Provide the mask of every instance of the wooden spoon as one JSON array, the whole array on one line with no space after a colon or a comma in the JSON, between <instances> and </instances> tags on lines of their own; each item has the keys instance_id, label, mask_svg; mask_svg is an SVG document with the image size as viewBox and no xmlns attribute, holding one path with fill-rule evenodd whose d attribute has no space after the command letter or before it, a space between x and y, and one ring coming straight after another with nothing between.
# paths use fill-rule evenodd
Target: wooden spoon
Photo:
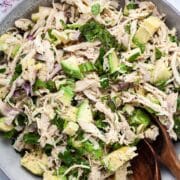
<instances>
[{"instance_id":1,"label":"wooden spoon","mask_svg":"<svg viewBox=\"0 0 180 180\"><path fill-rule=\"evenodd\" d=\"M131 168L133 172L131 179L136 180L161 180L161 176L159 166L156 158L155 157L155 153L150 144L145 140L143 140L143 141L139 143L137 153L138 151L138 156L134 158L131 162Z\"/></svg>"},{"instance_id":2,"label":"wooden spoon","mask_svg":"<svg viewBox=\"0 0 180 180\"><path fill-rule=\"evenodd\" d=\"M160 130L160 135L158 136L156 141L151 142L151 144L156 154L156 156L160 162L168 168L177 180L180 180L180 161L179 161L177 156L172 142L168 133L166 129L160 122L158 119L154 118L155 122L158 126Z\"/></svg>"}]
</instances>

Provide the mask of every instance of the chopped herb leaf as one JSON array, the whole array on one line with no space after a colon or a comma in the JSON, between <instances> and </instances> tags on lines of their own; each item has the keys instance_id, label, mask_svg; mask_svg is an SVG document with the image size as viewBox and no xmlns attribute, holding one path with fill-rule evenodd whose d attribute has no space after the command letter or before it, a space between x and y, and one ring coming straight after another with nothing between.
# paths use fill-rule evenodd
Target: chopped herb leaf
<instances>
[{"instance_id":1,"label":"chopped herb leaf","mask_svg":"<svg viewBox=\"0 0 180 180\"><path fill-rule=\"evenodd\" d=\"M25 134L24 133L23 140L26 144L31 144L35 145L38 144L38 141L40 137L39 134L38 134L34 132Z\"/></svg>"},{"instance_id":2,"label":"chopped herb leaf","mask_svg":"<svg viewBox=\"0 0 180 180\"><path fill-rule=\"evenodd\" d=\"M157 60L161 59L162 55L163 55L159 48L155 48L155 56L156 60Z\"/></svg>"},{"instance_id":3,"label":"chopped herb leaf","mask_svg":"<svg viewBox=\"0 0 180 180\"><path fill-rule=\"evenodd\" d=\"M54 81L50 80L49 79L46 83L46 88L51 92L56 92L57 91L56 86Z\"/></svg>"},{"instance_id":4,"label":"chopped herb leaf","mask_svg":"<svg viewBox=\"0 0 180 180\"><path fill-rule=\"evenodd\" d=\"M26 114L19 114L16 118L17 122L19 126L23 126L26 125L26 124L28 120L28 118Z\"/></svg>"},{"instance_id":5,"label":"chopped herb leaf","mask_svg":"<svg viewBox=\"0 0 180 180\"><path fill-rule=\"evenodd\" d=\"M2 74L6 72L6 68L2 68L1 70L0 68L0 73L2 73Z\"/></svg>"},{"instance_id":6,"label":"chopped herb leaf","mask_svg":"<svg viewBox=\"0 0 180 180\"><path fill-rule=\"evenodd\" d=\"M116 108L116 106L114 102L110 97L107 101L107 106L112 110L110 111L115 112Z\"/></svg>"},{"instance_id":7,"label":"chopped herb leaf","mask_svg":"<svg viewBox=\"0 0 180 180\"><path fill-rule=\"evenodd\" d=\"M43 88L47 89L51 92L56 92L57 91L56 86L54 81L50 80L45 82L39 79L37 79L34 85L34 89L35 91L39 89L43 89Z\"/></svg>"},{"instance_id":8,"label":"chopped herb leaf","mask_svg":"<svg viewBox=\"0 0 180 180\"><path fill-rule=\"evenodd\" d=\"M95 125L101 130L104 131L108 125L107 123L100 119L95 121Z\"/></svg>"},{"instance_id":9,"label":"chopped herb leaf","mask_svg":"<svg viewBox=\"0 0 180 180\"><path fill-rule=\"evenodd\" d=\"M51 152L53 148L53 146L49 144L46 144L44 148L44 152L49 156L51 155Z\"/></svg>"},{"instance_id":10,"label":"chopped herb leaf","mask_svg":"<svg viewBox=\"0 0 180 180\"><path fill-rule=\"evenodd\" d=\"M101 88L106 89L109 87L109 80L107 76L101 76L100 81Z\"/></svg>"},{"instance_id":11,"label":"chopped herb leaf","mask_svg":"<svg viewBox=\"0 0 180 180\"><path fill-rule=\"evenodd\" d=\"M177 100L177 111L180 111L180 95Z\"/></svg>"},{"instance_id":12,"label":"chopped herb leaf","mask_svg":"<svg viewBox=\"0 0 180 180\"><path fill-rule=\"evenodd\" d=\"M172 36L174 35L169 34L169 39L172 43L173 42L177 43L178 41L178 40L177 36Z\"/></svg>"},{"instance_id":13,"label":"chopped herb leaf","mask_svg":"<svg viewBox=\"0 0 180 180\"><path fill-rule=\"evenodd\" d=\"M14 81L21 75L22 71L22 65L21 64L17 64L15 68L15 70L14 74L12 78L12 83Z\"/></svg>"},{"instance_id":14,"label":"chopped herb leaf","mask_svg":"<svg viewBox=\"0 0 180 180\"><path fill-rule=\"evenodd\" d=\"M131 25L130 24L126 24L125 26L125 30L129 35L131 32Z\"/></svg>"},{"instance_id":15,"label":"chopped herb leaf","mask_svg":"<svg viewBox=\"0 0 180 180\"><path fill-rule=\"evenodd\" d=\"M12 131L6 132L3 134L3 137L7 139L11 139L15 137L16 135L17 137L18 132L14 129L10 130Z\"/></svg>"},{"instance_id":16,"label":"chopped herb leaf","mask_svg":"<svg viewBox=\"0 0 180 180\"><path fill-rule=\"evenodd\" d=\"M64 128L65 121L57 115L56 115L54 119L52 121L53 124L56 125L59 130L62 131Z\"/></svg>"},{"instance_id":17,"label":"chopped herb leaf","mask_svg":"<svg viewBox=\"0 0 180 180\"><path fill-rule=\"evenodd\" d=\"M127 7L128 10L135 9L139 8L138 7L138 4L137 4L133 2L132 2L128 4Z\"/></svg>"},{"instance_id":18,"label":"chopped herb leaf","mask_svg":"<svg viewBox=\"0 0 180 180\"><path fill-rule=\"evenodd\" d=\"M96 61L95 64L95 66L97 70L98 74L101 74L99 75L103 74L104 70L103 69L104 57L105 53L106 53L104 48L100 48L100 51L99 56Z\"/></svg>"},{"instance_id":19,"label":"chopped herb leaf","mask_svg":"<svg viewBox=\"0 0 180 180\"><path fill-rule=\"evenodd\" d=\"M91 42L97 40L101 41L102 44L104 49L108 50L112 48L114 48L118 51L126 50L125 49L125 47L121 44L119 44L115 37L111 35L109 31L105 28L105 26L99 23L94 20L91 20L88 22L80 28L81 34L85 39L86 41L90 41Z\"/></svg>"},{"instance_id":20,"label":"chopped herb leaf","mask_svg":"<svg viewBox=\"0 0 180 180\"><path fill-rule=\"evenodd\" d=\"M100 14L101 10L101 7L99 3L95 3L97 4L93 4L91 8L91 11L93 15L98 16L96 15Z\"/></svg>"},{"instance_id":21,"label":"chopped herb leaf","mask_svg":"<svg viewBox=\"0 0 180 180\"><path fill-rule=\"evenodd\" d=\"M139 125L143 125L145 129L150 123L150 118L148 114L147 114L145 110L140 109L136 109L133 113L132 117L130 119L130 124L133 126L138 127Z\"/></svg>"}]
</instances>

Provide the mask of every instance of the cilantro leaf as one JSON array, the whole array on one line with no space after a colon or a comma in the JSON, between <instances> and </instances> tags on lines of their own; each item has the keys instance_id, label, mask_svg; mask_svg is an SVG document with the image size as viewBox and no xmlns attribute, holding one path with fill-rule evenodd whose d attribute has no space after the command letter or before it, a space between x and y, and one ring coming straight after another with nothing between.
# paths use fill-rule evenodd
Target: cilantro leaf
<instances>
[{"instance_id":1,"label":"cilantro leaf","mask_svg":"<svg viewBox=\"0 0 180 180\"><path fill-rule=\"evenodd\" d=\"M17 64L15 68L15 71L11 81L13 82L14 81L21 75L22 71L22 65L21 64Z\"/></svg>"},{"instance_id":2,"label":"cilantro leaf","mask_svg":"<svg viewBox=\"0 0 180 180\"><path fill-rule=\"evenodd\" d=\"M61 118L56 114L55 118L52 120L52 123L57 126L57 127L61 132L64 128L64 126L65 122L64 119Z\"/></svg>"},{"instance_id":3,"label":"cilantro leaf","mask_svg":"<svg viewBox=\"0 0 180 180\"><path fill-rule=\"evenodd\" d=\"M38 144L38 141L40 137L39 134L38 134L34 132L25 134L24 133L23 140L26 144L31 144L35 145Z\"/></svg>"},{"instance_id":4,"label":"cilantro leaf","mask_svg":"<svg viewBox=\"0 0 180 180\"><path fill-rule=\"evenodd\" d=\"M116 38L112 35L110 33L106 28L105 26L99 23L94 20L91 20L85 24L84 25L80 27L80 31L83 38L84 37L86 41L88 41L92 42L98 40L101 42L104 49L108 50L112 48L114 48L118 51L126 50L125 49L125 47L121 44L119 44Z\"/></svg>"},{"instance_id":5,"label":"cilantro leaf","mask_svg":"<svg viewBox=\"0 0 180 180\"><path fill-rule=\"evenodd\" d=\"M54 81L50 80L46 81L46 82L39 79L37 79L34 85L34 91L35 91L39 89L44 89L42 88L47 89L51 92L56 92L57 90L56 86Z\"/></svg>"},{"instance_id":6,"label":"cilantro leaf","mask_svg":"<svg viewBox=\"0 0 180 180\"><path fill-rule=\"evenodd\" d=\"M100 15L101 7L99 3L95 3L97 4L92 5L91 10L92 14L96 16L97 16L99 13Z\"/></svg>"}]
</instances>

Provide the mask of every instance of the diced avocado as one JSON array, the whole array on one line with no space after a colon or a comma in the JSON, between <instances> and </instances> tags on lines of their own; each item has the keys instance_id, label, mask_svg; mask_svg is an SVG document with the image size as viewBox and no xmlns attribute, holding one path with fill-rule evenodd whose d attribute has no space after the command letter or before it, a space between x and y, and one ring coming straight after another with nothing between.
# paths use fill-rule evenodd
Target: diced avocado
<instances>
[{"instance_id":1,"label":"diced avocado","mask_svg":"<svg viewBox=\"0 0 180 180\"><path fill-rule=\"evenodd\" d=\"M45 172L48 167L48 159L47 155L42 153L43 152L37 151L33 151L35 152L27 153L21 158L21 165L26 169L35 175L37 175L42 176L44 172Z\"/></svg>"},{"instance_id":2,"label":"diced avocado","mask_svg":"<svg viewBox=\"0 0 180 180\"><path fill-rule=\"evenodd\" d=\"M151 16L149 17L142 22L134 37L138 42L144 44L148 42L153 35L159 28L161 24L161 20L158 18L154 16Z\"/></svg>"},{"instance_id":3,"label":"diced avocado","mask_svg":"<svg viewBox=\"0 0 180 180\"><path fill-rule=\"evenodd\" d=\"M23 19L19 19L15 21L15 26L20 29L24 31L27 31L31 29L33 25L32 21L28 19L22 18Z\"/></svg>"},{"instance_id":4,"label":"diced avocado","mask_svg":"<svg viewBox=\"0 0 180 180\"><path fill-rule=\"evenodd\" d=\"M67 180L67 178L66 177L61 175L62 176L59 176L53 175L53 173L49 171L46 171L43 175L43 180Z\"/></svg>"},{"instance_id":5,"label":"diced avocado","mask_svg":"<svg viewBox=\"0 0 180 180\"><path fill-rule=\"evenodd\" d=\"M146 44L150 39L151 38L151 34L143 27L140 27L137 31L133 39L135 40L133 41L137 41L142 44Z\"/></svg>"},{"instance_id":6,"label":"diced avocado","mask_svg":"<svg viewBox=\"0 0 180 180\"><path fill-rule=\"evenodd\" d=\"M63 131L63 133L67 134L67 135L71 136L75 135L75 134L78 130L79 129L79 125L77 123L73 122L68 122L66 126Z\"/></svg>"},{"instance_id":7,"label":"diced avocado","mask_svg":"<svg viewBox=\"0 0 180 180\"><path fill-rule=\"evenodd\" d=\"M61 94L62 92L62 96L61 99L62 103L68 106L71 105L71 102L74 96L74 92L72 87L68 86L63 86L65 87L61 87L60 92Z\"/></svg>"},{"instance_id":8,"label":"diced avocado","mask_svg":"<svg viewBox=\"0 0 180 180\"><path fill-rule=\"evenodd\" d=\"M129 15L129 11L126 5L123 10L123 14L124 16L128 16Z\"/></svg>"},{"instance_id":9,"label":"diced avocado","mask_svg":"<svg viewBox=\"0 0 180 180\"><path fill-rule=\"evenodd\" d=\"M93 121L93 116L90 105L89 106L89 102L88 100L84 100L80 105L78 110L77 117L77 121L82 121L80 122L84 121L89 123Z\"/></svg>"},{"instance_id":10,"label":"diced avocado","mask_svg":"<svg viewBox=\"0 0 180 180\"><path fill-rule=\"evenodd\" d=\"M118 71L119 67L119 60L117 56L115 51L112 51L108 56L109 70L111 74L117 71Z\"/></svg>"},{"instance_id":11,"label":"diced avocado","mask_svg":"<svg viewBox=\"0 0 180 180\"><path fill-rule=\"evenodd\" d=\"M103 158L103 163L105 167L109 170L114 172L115 171L123 165L128 161L134 158L137 154L135 153L136 147L130 147L127 146L123 147L115 151L114 151L108 155Z\"/></svg>"},{"instance_id":12,"label":"diced avocado","mask_svg":"<svg viewBox=\"0 0 180 180\"><path fill-rule=\"evenodd\" d=\"M127 113L128 115L132 115L134 111L134 106L130 105L131 104L127 104L123 107L123 111Z\"/></svg>"},{"instance_id":13,"label":"diced avocado","mask_svg":"<svg viewBox=\"0 0 180 180\"><path fill-rule=\"evenodd\" d=\"M39 12L38 13L34 13L31 15L31 19L36 22L38 20L42 17L45 17L49 15L50 11L52 8L46 7L44 7L40 6L39 8Z\"/></svg>"},{"instance_id":14,"label":"diced avocado","mask_svg":"<svg viewBox=\"0 0 180 180\"><path fill-rule=\"evenodd\" d=\"M0 119L0 131L4 132L8 132L12 130L13 128L13 126L12 125L8 125L5 123L6 119L7 118L3 117L1 118Z\"/></svg>"},{"instance_id":15,"label":"diced avocado","mask_svg":"<svg viewBox=\"0 0 180 180\"><path fill-rule=\"evenodd\" d=\"M72 56L74 57L71 57L68 59L61 61L61 64L62 68L66 74L73 78L82 79L83 77L83 75L81 71L80 70L76 57Z\"/></svg>"},{"instance_id":16,"label":"diced avocado","mask_svg":"<svg viewBox=\"0 0 180 180\"><path fill-rule=\"evenodd\" d=\"M76 122L77 120L77 116L78 108L72 106L68 106L67 110L66 108L62 111L60 112L62 113L61 116L62 118L68 121L71 121Z\"/></svg>"},{"instance_id":17,"label":"diced avocado","mask_svg":"<svg viewBox=\"0 0 180 180\"><path fill-rule=\"evenodd\" d=\"M57 42L56 40L56 44L61 44L61 43L65 44L69 42L69 38L66 32L63 31L63 32L58 31L54 29L53 29L51 33L55 38L56 36Z\"/></svg>"},{"instance_id":18,"label":"diced avocado","mask_svg":"<svg viewBox=\"0 0 180 180\"><path fill-rule=\"evenodd\" d=\"M158 62L157 60L154 68L152 72L151 81L151 83L158 86L162 85L168 81L172 76L172 73L166 64L163 60L158 60Z\"/></svg>"},{"instance_id":19,"label":"diced avocado","mask_svg":"<svg viewBox=\"0 0 180 180\"><path fill-rule=\"evenodd\" d=\"M148 32L152 35L158 30L161 25L161 21L158 17L152 16L149 17L143 21L143 24L142 22L141 26L146 28Z\"/></svg>"},{"instance_id":20,"label":"diced avocado","mask_svg":"<svg viewBox=\"0 0 180 180\"><path fill-rule=\"evenodd\" d=\"M134 49L129 52L128 51L128 56L126 57L129 62L133 62L137 60L137 58L141 55L141 51L140 48L135 48L137 49Z\"/></svg>"},{"instance_id":21,"label":"diced avocado","mask_svg":"<svg viewBox=\"0 0 180 180\"><path fill-rule=\"evenodd\" d=\"M8 39L13 39L15 42L16 38L15 40L15 37L10 34L4 34L0 36L0 51L2 51L7 54L9 54L10 50L11 52L11 56L12 58L15 57L21 46L21 45L17 43L17 44L14 42L15 43L10 43L9 44Z\"/></svg>"},{"instance_id":22,"label":"diced avocado","mask_svg":"<svg viewBox=\"0 0 180 180\"><path fill-rule=\"evenodd\" d=\"M9 34L4 34L0 36L0 51L6 51L8 48L8 44L6 43L7 39L8 39L12 36Z\"/></svg>"}]
</instances>

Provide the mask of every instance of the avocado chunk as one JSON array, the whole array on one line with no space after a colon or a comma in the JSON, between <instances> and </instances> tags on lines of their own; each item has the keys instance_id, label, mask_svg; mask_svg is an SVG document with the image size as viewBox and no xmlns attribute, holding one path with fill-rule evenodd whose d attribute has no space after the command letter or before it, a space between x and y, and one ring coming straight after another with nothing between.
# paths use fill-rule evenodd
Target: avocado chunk
<instances>
[{"instance_id":1,"label":"avocado chunk","mask_svg":"<svg viewBox=\"0 0 180 180\"><path fill-rule=\"evenodd\" d=\"M7 118L4 117L0 118L0 131L4 132L8 132L12 130L14 127L12 125L8 125L5 123L6 119Z\"/></svg>"},{"instance_id":2,"label":"avocado chunk","mask_svg":"<svg viewBox=\"0 0 180 180\"><path fill-rule=\"evenodd\" d=\"M141 51L140 48L136 48L128 52L128 56L126 58L129 62L133 62L137 60L137 58L141 55Z\"/></svg>"},{"instance_id":3,"label":"avocado chunk","mask_svg":"<svg viewBox=\"0 0 180 180\"><path fill-rule=\"evenodd\" d=\"M77 107L69 106L68 107L63 109L62 111L61 109L61 117L66 120L69 121L71 121L76 122L77 120L77 116L78 108Z\"/></svg>"},{"instance_id":4,"label":"avocado chunk","mask_svg":"<svg viewBox=\"0 0 180 180\"><path fill-rule=\"evenodd\" d=\"M46 7L44 7L40 6L39 8L39 12L38 13L34 13L31 15L31 19L36 22L37 21L41 18L43 17L47 17L49 14L52 8Z\"/></svg>"},{"instance_id":5,"label":"avocado chunk","mask_svg":"<svg viewBox=\"0 0 180 180\"><path fill-rule=\"evenodd\" d=\"M10 55L12 58L15 57L21 46L19 43L20 42L15 42L18 41L12 34L6 34L8 33L1 35L0 38L0 51L3 51L4 53L9 55L10 52L12 54ZM8 39L9 40L10 39L12 40L13 38L13 43L9 43Z\"/></svg>"},{"instance_id":6,"label":"avocado chunk","mask_svg":"<svg viewBox=\"0 0 180 180\"><path fill-rule=\"evenodd\" d=\"M71 102L74 96L74 92L72 87L70 86L63 86L65 87L61 87L60 92L61 93L62 93L61 101L63 104L68 106L71 105Z\"/></svg>"},{"instance_id":7,"label":"avocado chunk","mask_svg":"<svg viewBox=\"0 0 180 180\"><path fill-rule=\"evenodd\" d=\"M63 131L63 133L67 134L67 135L71 136L75 135L75 134L78 130L79 129L79 125L77 123L73 122L68 122Z\"/></svg>"},{"instance_id":8,"label":"avocado chunk","mask_svg":"<svg viewBox=\"0 0 180 180\"><path fill-rule=\"evenodd\" d=\"M68 59L61 61L61 64L62 68L66 74L73 78L80 79L82 79L84 77L82 72L80 70L77 60L75 56L73 56Z\"/></svg>"},{"instance_id":9,"label":"avocado chunk","mask_svg":"<svg viewBox=\"0 0 180 180\"><path fill-rule=\"evenodd\" d=\"M21 165L26 169L35 175L42 176L44 172L48 167L48 158L46 154L44 154L40 151L33 151L35 152L27 153L25 154L24 157L21 158Z\"/></svg>"},{"instance_id":10,"label":"avocado chunk","mask_svg":"<svg viewBox=\"0 0 180 180\"><path fill-rule=\"evenodd\" d=\"M114 151L103 158L103 163L105 167L109 170L114 172L119 168L122 166L128 161L134 158L137 154L135 153L136 147L130 147L126 146L124 147L123 147L115 151Z\"/></svg>"},{"instance_id":11,"label":"avocado chunk","mask_svg":"<svg viewBox=\"0 0 180 180\"><path fill-rule=\"evenodd\" d=\"M69 38L66 32L61 32L54 29L53 29L51 33L56 39L57 39L56 44L61 44L61 43L65 44L69 42Z\"/></svg>"},{"instance_id":12,"label":"avocado chunk","mask_svg":"<svg viewBox=\"0 0 180 180\"><path fill-rule=\"evenodd\" d=\"M108 56L109 70L111 74L119 70L119 60L115 51L113 50Z\"/></svg>"},{"instance_id":13,"label":"avocado chunk","mask_svg":"<svg viewBox=\"0 0 180 180\"><path fill-rule=\"evenodd\" d=\"M61 175L62 176L59 176L53 175L53 173L49 171L46 171L43 175L43 180L67 180L67 178L66 177Z\"/></svg>"},{"instance_id":14,"label":"avocado chunk","mask_svg":"<svg viewBox=\"0 0 180 180\"><path fill-rule=\"evenodd\" d=\"M154 68L152 72L151 81L151 83L155 85L160 86L164 84L172 77L172 73L168 67L163 60L158 60L158 62L157 60Z\"/></svg>"},{"instance_id":15,"label":"avocado chunk","mask_svg":"<svg viewBox=\"0 0 180 180\"><path fill-rule=\"evenodd\" d=\"M149 17L142 22L139 28L135 34L134 39L134 41L138 41L139 43L144 44L148 42L156 31L158 30L161 24L161 20L158 18L154 16L151 16Z\"/></svg>"},{"instance_id":16,"label":"avocado chunk","mask_svg":"<svg viewBox=\"0 0 180 180\"><path fill-rule=\"evenodd\" d=\"M79 107L77 115L77 121L84 121L89 123L93 122L93 117L90 105L89 104L88 100L84 100Z\"/></svg>"}]
</instances>

